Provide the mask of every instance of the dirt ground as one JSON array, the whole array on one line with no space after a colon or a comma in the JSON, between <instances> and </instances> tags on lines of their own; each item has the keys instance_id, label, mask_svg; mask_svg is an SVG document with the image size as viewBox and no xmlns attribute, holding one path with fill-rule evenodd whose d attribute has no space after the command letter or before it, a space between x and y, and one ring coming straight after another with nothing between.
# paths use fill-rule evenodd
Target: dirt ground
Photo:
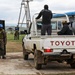
<instances>
[{"instance_id":1,"label":"dirt ground","mask_svg":"<svg viewBox=\"0 0 75 75\"><path fill-rule=\"evenodd\" d=\"M9 41L9 43L8 41L6 47L7 49L6 48L7 52L22 52L22 44L18 42L13 42Z\"/></svg>"},{"instance_id":2,"label":"dirt ground","mask_svg":"<svg viewBox=\"0 0 75 75\"><path fill-rule=\"evenodd\" d=\"M0 59L0 75L75 75L75 69L71 69L70 65L68 65L65 63L51 62L44 66L43 67L41 70L36 70L34 66L34 57L31 53L29 56L29 58L26 62L23 58L22 47L21 43L12 42L8 42L7 45L7 51L11 51L9 52L7 52L6 57L6 59ZM18 52L18 51L22 51L20 52ZM17 51L16 53L16 49Z\"/></svg>"},{"instance_id":3,"label":"dirt ground","mask_svg":"<svg viewBox=\"0 0 75 75\"><path fill-rule=\"evenodd\" d=\"M43 66L41 70L36 70L34 66L34 59L32 58L34 58L32 54L30 55L28 60L27 61L23 60L23 56L22 52L18 52L14 53L7 53L6 57L8 57L4 60L5 59L0 59L0 75L75 75L75 69L71 69L70 65L68 65L65 63L51 62L46 65Z\"/></svg>"}]
</instances>

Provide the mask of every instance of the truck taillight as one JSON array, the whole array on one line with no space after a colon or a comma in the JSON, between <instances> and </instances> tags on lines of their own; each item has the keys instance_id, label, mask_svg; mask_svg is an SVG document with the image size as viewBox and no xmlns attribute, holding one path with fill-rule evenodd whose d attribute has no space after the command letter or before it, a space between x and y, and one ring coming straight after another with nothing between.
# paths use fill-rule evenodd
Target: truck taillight
<instances>
[{"instance_id":1,"label":"truck taillight","mask_svg":"<svg viewBox=\"0 0 75 75\"><path fill-rule=\"evenodd\" d=\"M44 49L44 52L53 52L53 49Z\"/></svg>"}]
</instances>

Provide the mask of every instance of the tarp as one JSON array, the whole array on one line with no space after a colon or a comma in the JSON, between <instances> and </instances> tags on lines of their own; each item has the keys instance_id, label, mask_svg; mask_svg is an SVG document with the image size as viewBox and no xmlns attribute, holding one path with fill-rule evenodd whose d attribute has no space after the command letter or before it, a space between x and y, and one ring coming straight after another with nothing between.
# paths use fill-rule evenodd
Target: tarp
<instances>
[{"instance_id":1,"label":"tarp","mask_svg":"<svg viewBox=\"0 0 75 75\"><path fill-rule=\"evenodd\" d=\"M53 18L60 17L64 17L66 15L62 14L53 14ZM75 11L73 12L68 12L64 14L67 14L69 16L74 16L75 15Z\"/></svg>"}]
</instances>

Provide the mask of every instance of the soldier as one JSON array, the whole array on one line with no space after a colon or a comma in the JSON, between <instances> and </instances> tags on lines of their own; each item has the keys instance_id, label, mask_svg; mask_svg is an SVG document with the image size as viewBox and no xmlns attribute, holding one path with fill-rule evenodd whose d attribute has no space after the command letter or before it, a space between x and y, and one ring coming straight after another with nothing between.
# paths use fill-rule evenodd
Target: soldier
<instances>
[{"instance_id":1,"label":"soldier","mask_svg":"<svg viewBox=\"0 0 75 75\"><path fill-rule=\"evenodd\" d=\"M63 28L62 27L61 31L57 32L58 35L73 35L73 33L71 29L69 27L69 23L66 22L68 21L64 21L62 22Z\"/></svg>"},{"instance_id":2,"label":"soldier","mask_svg":"<svg viewBox=\"0 0 75 75\"><path fill-rule=\"evenodd\" d=\"M4 25L0 24L0 58L5 59L6 59L6 55L5 57L6 53L6 44L7 40L6 33L3 28L3 26Z\"/></svg>"},{"instance_id":3,"label":"soldier","mask_svg":"<svg viewBox=\"0 0 75 75\"><path fill-rule=\"evenodd\" d=\"M46 31L48 35L51 35L52 30L51 21L53 15L51 10L48 9L48 5L44 5L44 9L42 10L41 11L37 17L35 18L38 19L41 17L42 17L42 25L43 23L41 31L41 35L45 35Z\"/></svg>"},{"instance_id":4,"label":"soldier","mask_svg":"<svg viewBox=\"0 0 75 75\"><path fill-rule=\"evenodd\" d=\"M19 39L19 28L17 27L15 27L14 39L15 40Z\"/></svg>"}]
</instances>

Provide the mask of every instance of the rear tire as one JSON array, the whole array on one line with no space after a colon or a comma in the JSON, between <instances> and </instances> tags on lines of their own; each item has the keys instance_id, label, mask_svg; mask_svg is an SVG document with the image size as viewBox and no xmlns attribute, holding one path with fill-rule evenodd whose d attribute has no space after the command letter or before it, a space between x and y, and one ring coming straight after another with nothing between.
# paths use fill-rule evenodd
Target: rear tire
<instances>
[{"instance_id":1,"label":"rear tire","mask_svg":"<svg viewBox=\"0 0 75 75\"><path fill-rule=\"evenodd\" d=\"M23 49L23 56L24 60L28 60L28 52L27 54L26 50L24 46L24 42L22 45Z\"/></svg>"},{"instance_id":2,"label":"rear tire","mask_svg":"<svg viewBox=\"0 0 75 75\"><path fill-rule=\"evenodd\" d=\"M42 64L38 64L38 51L36 49L34 55L34 60L35 68L38 70L42 68Z\"/></svg>"},{"instance_id":3,"label":"rear tire","mask_svg":"<svg viewBox=\"0 0 75 75\"><path fill-rule=\"evenodd\" d=\"M71 66L71 68L75 69L75 62L70 64Z\"/></svg>"},{"instance_id":4,"label":"rear tire","mask_svg":"<svg viewBox=\"0 0 75 75\"><path fill-rule=\"evenodd\" d=\"M24 56L24 60L28 60L28 53L26 56L24 53L23 58Z\"/></svg>"}]
</instances>

